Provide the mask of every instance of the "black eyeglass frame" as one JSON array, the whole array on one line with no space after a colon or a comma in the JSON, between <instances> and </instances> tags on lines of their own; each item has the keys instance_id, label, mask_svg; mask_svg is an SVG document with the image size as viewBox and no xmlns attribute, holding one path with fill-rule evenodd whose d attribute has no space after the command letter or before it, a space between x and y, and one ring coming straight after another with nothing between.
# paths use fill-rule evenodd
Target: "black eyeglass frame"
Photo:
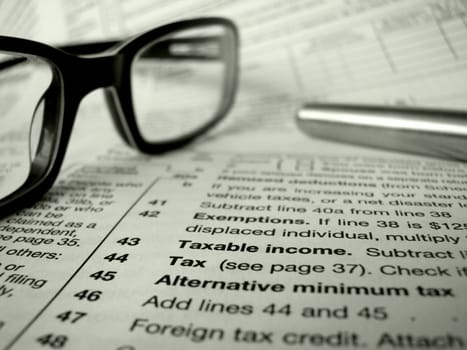
<instances>
[{"instance_id":1,"label":"black eyeglass frame","mask_svg":"<svg viewBox=\"0 0 467 350\"><path fill-rule=\"evenodd\" d=\"M38 42L19 38L0 36L0 52L12 53L16 55L39 57L50 64L54 72L51 84L47 92L43 125L43 131L53 134L55 138L50 147L54 147L49 157L38 156L31 166L30 173L24 184L12 193L0 200L0 218L36 201L51 188L59 173L66 151L80 102L90 92L99 88L104 88L105 97L118 133L127 144L145 153L156 154L176 149L185 145L209 130L225 116L233 104L238 81L238 32L234 23L225 18L211 17L185 20L168 24L154 29L120 43L114 42L79 45L57 48ZM222 26L231 38L226 42L222 42L221 59L225 61L223 96L217 112L209 121L192 132L177 139L164 142L152 143L145 140L139 131L132 102L131 81L131 66L136 55L147 45L172 33L207 26ZM105 51L95 54L104 47Z\"/></svg>"}]
</instances>

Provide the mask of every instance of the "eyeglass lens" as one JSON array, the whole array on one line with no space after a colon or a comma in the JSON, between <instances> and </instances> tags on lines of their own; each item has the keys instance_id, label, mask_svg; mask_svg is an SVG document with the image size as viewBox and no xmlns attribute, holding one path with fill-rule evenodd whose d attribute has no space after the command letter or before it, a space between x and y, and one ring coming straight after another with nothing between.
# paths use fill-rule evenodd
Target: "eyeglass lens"
<instances>
[{"instance_id":1,"label":"eyeglass lens","mask_svg":"<svg viewBox=\"0 0 467 350\"><path fill-rule=\"evenodd\" d=\"M218 25L209 25L175 32L158 39L146 46L136 55L131 68L131 81L132 97L136 120L141 135L146 142L153 143L171 141L189 134L203 126L214 118L221 107L224 94L227 64L225 50L232 38L228 28Z\"/></svg>"},{"instance_id":2,"label":"eyeglass lens","mask_svg":"<svg viewBox=\"0 0 467 350\"><path fill-rule=\"evenodd\" d=\"M0 198L5 197L20 188L29 176L31 166L44 142L42 133L44 118L44 97L53 79L53 70L48 63L37 57L23 57L13 54L0 52Z\"/></svg>"}]
</instances>

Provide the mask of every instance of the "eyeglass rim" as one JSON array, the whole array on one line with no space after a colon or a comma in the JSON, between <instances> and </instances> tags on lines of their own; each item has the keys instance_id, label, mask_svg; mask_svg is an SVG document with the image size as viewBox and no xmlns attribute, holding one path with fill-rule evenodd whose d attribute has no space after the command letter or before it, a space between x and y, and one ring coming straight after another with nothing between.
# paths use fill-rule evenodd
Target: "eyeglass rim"
<instances>
[{"instance_id":1,"label":"eyeglass rim","mask_svg":"<svg viewBox=\"0 0 467 350\"><path fill-rule=\"evenodd\" d=\"M238 66L238 31L234 23L228 19L219 17L209 17L185 20L171 23L158 27L119 43L100 53L106 55L113 55L127 58L121 62L129 66L120 69L124 72L129 72L131 62L134 56L144 44L175 31L203 25L222 25L228 27L233 35L235 52L229 69L232 76L230 84L223 99L223 106L220 112L205 127L182 139L155 145L147 142L142 138L136 124L130 96L125 94L128 90L114 87L104 88L108 104L111 109L117 107L116 103L127 103L125 117L119 110L114 110L112 119L120 135L127 143L145 153L160 153L180 147L191 141L211 128L221 120L232 106L237 86ZM31 170L27 180L17 189L6 197L0 199L0 218L35 202L51 188L57 177L63 162L79 103L84 95L68 107L70 116L68 116L66 104L62 103L60 115L56 118L61 124L61 134L56 142L55 149L40 177L30 182ZM36 56L45 60L50 63L61 85L61 95L68 85L64 81L73 60L77 60L76 54L66 52L66 47L71 48L86 45L66 46L62 49L53 47L43 43L27 39L5 36L0 36L0 51ZM130 89L129 80L126 88ZM127 112L131 111L130 117Z\"/></svg>"},{"instance_id":2,"label":"eyeglass rim","mask_svg":"<svg viewBox=\"0 0 467 350\"><path fill-rule=\"evenodd\" d=\"M234 23L228 19L219 17L211 17L186 20L167 24L144 33L114 48L116 54L123 54L121 64L125 66L119 70L128 74L120 78L126 81L116 89L112 88L103 90L109 107L115 115L121 118L113 118L120 135L127 143L145 153L152 154L165 152L184 146L209 130L223 119L233 105L238 83L238 48L239 44L238 31ZM130 76L131 66L134 56L150 41L184 29L215 25L220 25L228 29L232 36L232 50L229 54L231 61L226 66L226 73L227 77L224 82L222 101L221 107L208 123L189 134L174 140L154 143L146 141L141 134L136 122L135 112L133 108ZM120 111L127 111L124 117Z\"/></svg>"}]
</instances>

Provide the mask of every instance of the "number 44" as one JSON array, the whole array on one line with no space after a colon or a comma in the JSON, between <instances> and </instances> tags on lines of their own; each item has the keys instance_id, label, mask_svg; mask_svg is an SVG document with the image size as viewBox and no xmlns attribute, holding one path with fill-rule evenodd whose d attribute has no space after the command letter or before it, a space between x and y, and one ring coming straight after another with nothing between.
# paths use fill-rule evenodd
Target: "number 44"
<instances>
[{"instance_id":1,"label":"number 44","mask_svg":"<svg viewBox=\"0 0 467 350\"><path fill-rule=\"evenodd\" d=\"M268 314L272 316L277 315L281 315L288 316L292 313L290 304L281 305L277 305L274 303L268 305L262 309L262 312Z\"/></svg>"}]
</instances>

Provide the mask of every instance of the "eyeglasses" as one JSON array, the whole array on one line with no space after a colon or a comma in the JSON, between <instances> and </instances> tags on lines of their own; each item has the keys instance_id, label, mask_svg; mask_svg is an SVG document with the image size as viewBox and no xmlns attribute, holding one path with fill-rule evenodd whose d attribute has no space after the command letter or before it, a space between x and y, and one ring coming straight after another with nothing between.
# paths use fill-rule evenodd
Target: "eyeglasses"
<instances>
[{"instance_id":1,"label":"eyeglasses","mask_svg":"<svg viewBox=\"0 0 467 350\"><path fill-rule=\"evenodd\" d=\"M231 21L221 18L205 18L176 22L149 31L122 43L109 42L70 46L59 49L29 40L0 36L0 217L36 200L52 186L61 166L79 104L85 95L98 88L103 88L117 130L127 144L149 154L156 154L175 149L184 145L206 132L223 118L233 103L237 82L237 55L238 37L236 27Z\"/></svg>"}]
</instances>

